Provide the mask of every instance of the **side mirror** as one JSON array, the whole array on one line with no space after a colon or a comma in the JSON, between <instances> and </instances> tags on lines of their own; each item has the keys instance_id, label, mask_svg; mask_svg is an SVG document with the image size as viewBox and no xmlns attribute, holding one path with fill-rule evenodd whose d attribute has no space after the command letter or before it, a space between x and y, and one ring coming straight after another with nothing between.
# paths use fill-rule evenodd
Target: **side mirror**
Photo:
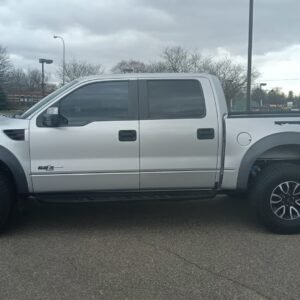
<instances>
[{"instance_id":1,"label":"side mirror","mask_svg":"<svg viewBox=\"0 0 300 300\"><path fill-rule=\"evenodd\" d=\"M49 107L46 112L43 116L43 125L47 127L58 127L60 124L60 117L58 107Z\"/></svg>"}]
</instances>

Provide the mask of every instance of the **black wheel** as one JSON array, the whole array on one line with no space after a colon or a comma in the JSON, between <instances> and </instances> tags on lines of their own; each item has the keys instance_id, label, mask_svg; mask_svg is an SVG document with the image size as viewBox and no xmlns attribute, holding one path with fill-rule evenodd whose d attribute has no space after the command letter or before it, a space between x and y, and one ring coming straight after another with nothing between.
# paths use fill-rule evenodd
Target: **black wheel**
<instances>
[{"instance_id":1,"label":"black wheel","mask_svg":"<svg viewBox=\"0 0 300 300\"><path fill-rule=\"evenodd\" d=\"M13 194L12 186L10 181L6 175L0 172L0 233L7 226L10 216L14 197Z\"/></svg>"},{"instance_id":2,"label":"black wheel","mask_svg":"<svg viewBox=\"0 0 300 300\"><path fill-rule=\"evenodd\" d=\"M262 170L254 184L251 197L256 206L259 218L268 228L275 232L288 234L291 233L296 233L300 232L300 168L298 165L289 163L276 163L278 164L271 165Z\"/></svg>"}]
</instances>

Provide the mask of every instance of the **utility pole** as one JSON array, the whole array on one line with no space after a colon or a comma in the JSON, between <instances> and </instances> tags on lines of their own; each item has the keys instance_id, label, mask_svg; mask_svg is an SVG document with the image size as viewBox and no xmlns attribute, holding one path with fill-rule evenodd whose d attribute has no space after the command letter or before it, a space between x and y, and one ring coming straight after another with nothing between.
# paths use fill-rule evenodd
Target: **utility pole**
<instances>
[{"instance_id":1,"label":"utility pole","mask_svg":"<svg viewBox=\"0 0 300 300\"><path fill-rule=\"evenodd\" d=\"M249 27L248 46L248 63L247 82L247 106L246 104L247 109L247 113L250 113L251 109L251 89L252 69L252 59L253 39L253 27L254 7L254 0L250 0L249 15Z\"/></svg>"},{"instance_id":2,"label":"utility pole","mask_svg":"<svg viewBox=\"0 0 300 300\"><path fill-rule=\"evenodd\" d=\"M53 60L49 59L40 58L39 61L40 64L41 62L42 66L42 84L41 82L42 90L42 95L44 98L45 94L45 79L44 70L44 66L45 62L47 64L52 64L53 62Z\"/></svg>"}]
</instances>

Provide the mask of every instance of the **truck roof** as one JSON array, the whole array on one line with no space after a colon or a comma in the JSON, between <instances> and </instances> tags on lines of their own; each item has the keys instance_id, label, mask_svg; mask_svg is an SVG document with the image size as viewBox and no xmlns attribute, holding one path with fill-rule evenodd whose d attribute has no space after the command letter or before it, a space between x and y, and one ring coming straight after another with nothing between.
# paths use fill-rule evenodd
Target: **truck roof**
<instances>
[{"instance_id":1,"label":"truck roof","mask_svg":"<svg viewBox=\"0 0 300 300\"><path fill-rule=\"evenodd\" d=\"M127 73L125 74L110 74L96 75L83 77L77 80L80 82L84 81L101 80L114 79L112 80L123 79L133 79L131 80L138 79L167 79L171 78L172 79L191 78L207 77L205 78L214 77L215 76L203 73Z\"/></svg>"}]
</instances>

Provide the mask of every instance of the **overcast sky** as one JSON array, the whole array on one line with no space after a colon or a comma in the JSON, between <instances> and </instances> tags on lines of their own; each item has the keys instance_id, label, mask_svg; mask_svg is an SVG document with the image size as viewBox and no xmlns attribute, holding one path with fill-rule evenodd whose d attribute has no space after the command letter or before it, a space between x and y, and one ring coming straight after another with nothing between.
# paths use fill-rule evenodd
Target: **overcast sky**
<instances>
[{"instance_id":1,"label":"overcast sky","mask_svg":"<svg viewBox=\"0 0 300 300\"><path fill-rule=\"evenodd\" d=\"M54 34L62 35L66 42L67 59L74 58L94 63L101 63L108 72L112 65L122 59L134 59L149 62L157 60L162 49L167 46L179 45L191 49L198 49L207 54L216 56L229 55L238 61L246 63L249 0L88 0L0 0L0 44L7 47L14 64L25 69L39 67L37 58L44 57L54 59L55 63L51 68L52 73L61 61L61 42L52 38ZM300 0L255 0L254 56L254 64L261 74L260 80L268 83L268 88L281 85L285 91L291 89L300 94ZM296 80L282 81L282 79L298 79Z\"/></svg>"}]
</instances>

